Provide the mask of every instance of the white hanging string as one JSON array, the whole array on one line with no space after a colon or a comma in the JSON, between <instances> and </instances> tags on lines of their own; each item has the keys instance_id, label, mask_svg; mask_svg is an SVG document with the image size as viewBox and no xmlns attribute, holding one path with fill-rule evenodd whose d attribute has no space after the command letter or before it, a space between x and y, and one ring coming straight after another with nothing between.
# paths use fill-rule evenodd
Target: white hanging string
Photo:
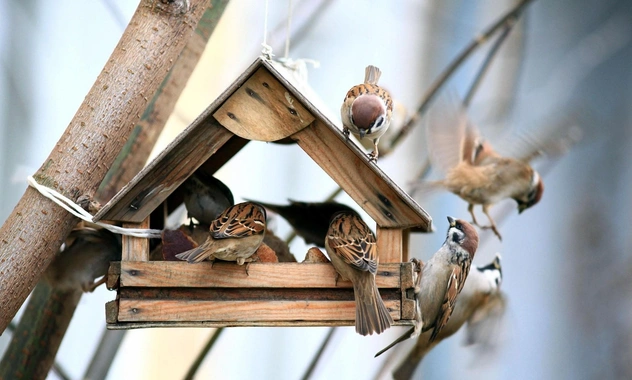
<instances>
[{"instance_id":1,"label":"white hanging string","mask_svg":"<svg viewBox=\"0 0 632 380\"><path fill-rule=\"evenodd\" d=\"M126 228L116 226L100 222L93 222L93 216L74 202L58 192L52 189L37 183L31 175L27 177L28 184L40 192L44 196L57 204L73 215L83 220L97 225L114 233L143 238L161 238L161 230L152 229Z\"/></svg>"},{"instance_id":2,"label":"white hanging string","mask_svg":"<svg viewBox=\"0 0 632 380\"><path fill-rule=\"evenodd\" d=\"M289 58L291 29L293 10L293 0L288 0L288 12L286 28L286 36L284 57L278 60L283 64L283 66L295 72L300 79L307 82L308 71L307 66L308 63L312 64L314 68L318 68L320 66L320 62L316 60L304 58L296 59L296 60Z\"/></svg>"},{"instance_id":3,"label":"white hanging string","mask_svg":"<svg viewBox=\"0 0 632 380\"><path fill-rule=\"evenodd\" d=\"M288 9L288 13L286 29L286 39L285 46L284 59L287 60L289 59L290 37L291 26L292 16L292 0L289 0Z\"/></svg>"},{"instance_id":4,"label":"white hanging string","mask_svg":"<svg viewBox=\"0 0 632 380\"><path fill-rule=\"evenodd\" d=\"M273 55L271 46L267 44L267 40L268 20L269 0L265 0L265 10L264 25L263 40L262 47L263 45L262 54L266 59L271 60Z\"/></svg>"}]
</instances>

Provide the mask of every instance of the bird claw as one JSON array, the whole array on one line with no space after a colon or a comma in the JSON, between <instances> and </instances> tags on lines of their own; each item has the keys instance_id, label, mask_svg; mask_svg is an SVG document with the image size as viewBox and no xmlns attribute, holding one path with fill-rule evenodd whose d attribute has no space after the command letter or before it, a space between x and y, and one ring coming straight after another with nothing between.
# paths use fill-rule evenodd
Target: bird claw
<instances>
[{"instance_id":1,"label":"bird claw","mask_svg":"<svg viewBox=\"0 0 632 380\"><path fill-rule=\"evenodd\" d=\"M378 155L374 152L372 152L368 154L369 161L376 164L377 163Z\"/></svg>"},{"instance_id":2,"label":"bird claw","mask_svg":"<svg viewBox=\"0 0 632 380\"><path fill-rule=\"evenodd\" d=\"M343 130L343 134L345 137L347 142L348 141L349 141L350 130L348 128L344 128Z\"/></svg>"}]
</instances>

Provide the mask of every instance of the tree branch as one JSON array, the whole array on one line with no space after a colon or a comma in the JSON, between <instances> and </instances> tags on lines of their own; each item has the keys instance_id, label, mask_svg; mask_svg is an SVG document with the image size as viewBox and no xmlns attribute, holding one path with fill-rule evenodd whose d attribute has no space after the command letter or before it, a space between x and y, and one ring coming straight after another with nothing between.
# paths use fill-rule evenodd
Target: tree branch
<instances>
[{"instance_id":1,"label":"tree branch","mask_svg":"<svg viewBox=\"0 0 632 380\"><path fill-rule=\"evenodd\" d=\"M174 2L142 0L131 21L114 51L61 138L42 166L34 176L37 181L60 192L75 202L83 194L91 198L126 141L142 112L186 44L208 4L208 0L172 1ZM65 238L76 223L76 218L29 187L0 230L0 332L4 330L52 260Z\"/></svg>"}]
</instances>

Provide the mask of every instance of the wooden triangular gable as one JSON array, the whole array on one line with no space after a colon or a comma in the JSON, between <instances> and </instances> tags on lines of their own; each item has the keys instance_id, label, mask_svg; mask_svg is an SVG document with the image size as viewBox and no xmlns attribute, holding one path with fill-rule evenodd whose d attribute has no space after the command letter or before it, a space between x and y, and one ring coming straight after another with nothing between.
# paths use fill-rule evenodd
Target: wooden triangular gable
<instances>
[{"instance_id":1,"label":"wooden triangular gable","mask_svg":"<svg viewBox=\"0 0 632 380\"><path fill-rule=\"evenodd\" d=\"M207 172L212 173L222 166L250 140L275 141L288 138L294 140L381 228L410 228L420 231L432 231L432 218L411 197L398 186L352 142L347 141L339 128L314 105L319 103L310 98L310 90L297 80L280 64L257 58L254 63L157 157L139 173L97 213L94 220L105 220L141 223L155 209L196 170L203 164Z\"/></svg>"}]
</instances>

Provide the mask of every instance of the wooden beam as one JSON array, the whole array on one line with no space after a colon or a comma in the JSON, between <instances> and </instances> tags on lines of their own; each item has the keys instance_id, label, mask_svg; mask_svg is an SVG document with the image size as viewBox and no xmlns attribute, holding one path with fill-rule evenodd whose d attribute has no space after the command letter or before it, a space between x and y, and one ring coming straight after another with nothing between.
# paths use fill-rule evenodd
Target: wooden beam
<instances>
[{"instance_id":1,"label":"wooden beam","mask_svg":"<svg viewBox=\"0 0 632 380\"><path fill-rule=\"evenodd\" d=\"M149 261L149 240L146 238L142 238L124 235L122 237L122 261L138 261L145 262ZM140 223L123 223L123 227L128 228L136 228L149 229L149 216L145 220Z\"/></svg>"},{"instance_id":2,"label":"wooden beam","mask_svg":"<svg viewBox=\"0 0 632 380\"><path fill-rule=\"evenodd\" d=\"M157 287L228 288L351 288L352 284L348 281L339 279L336 287L336 273L332 265L328 263L253 263L249 265L247 275L245 266L240 266L234 263L220 262L213 264L209 262L190 264L186 262L160 261L121 261L120 287ZM380 263L376 277L376 282L379 288L400 288L400 273L402 265L412 266L412 263L403 263L384 264ZM406 286L412 288L412 282Z\"/></svg>"},{"instance_id":3,"label":"wooden beam","mask_svg":"<svg viewBox=\"0 0 632 380\"><path fill-rule=\"evenodd\" d=\"M224 126L236 135L249 140L272 141L283 139L304 128L314 120L314 116L273 76L267 68L261 66L241 87L234 92L214 114L215 118Z\"/></svg>"},{"instance_id":4,"label":"wooden beam","mask_svg":"<svg viewBox=\"0 0 632 380\"><path fill-rule=\"evenodd\" d=\"M419 227L428 232L431 227L431 218L420 206L405 193L383 172L374 164L368 163L365 153L361 152L357 147L350 148L349 144L354 145L353 141L346 141L340 132L334 131L318 119L313 124L291 136L307 154L357 203L361 206L378 225L385 228L402 228Z\"/></svg>"},{"instance_id":5,"label":"wooden beam","mask_svg":"<svg viewBox=\"0 0 632 380\"><path fill-rule=\"evenodd\" d=\"M403 249L404 243L403 230L394 228L385 228L377 226L376 236L377 240L377 250L380 263L398 263L403 261L403 255L404 257Z\"/></svg>"},{"instance_id":6,"label":"wooden beam","mask_svg":"<svg viewBox=\"0 0 632 380\"><path fill-rule=\"evenodd\" d=\"M150 321L144 322L108 322L106 326L108 330L121 330L147 328L208 328L231 327L324 327L352 326L356 323L352 320L338 321L325 320L315 321L306 321L296 320L294 321L249 321L245 322L227 321L222 322L214 321L164 321L154 322ZM413 320L395 320L392 326L413 326Z\"/></svg>"},{"instance_id":7,"label":"wooden beam","mask_svg":"<svg viewBox=\"0 0 632 380\"><path fill-rule=\"evenodd\" d=\"M234 135L222 126L214 118L208 117L199 124L194 123L187 129L188 133L182 133L154 160L146 167L125 187L95 215L95 220L108 220L132 222L139 222L144 219L155 209L200 166L224 145Z\"/></svg>"},{"instance_id":8,"label":"wooden beam","mask_svg":"<svg viewBox=\"0 0 632 380\"><path fill-rule=\"evenodd\" d=\"M355 301L316 301L308 300L286 301L227 301L169 300L146 300L120 299L118 321L220 321L228 322L269 321L308 321L316 323L329 320L344 321L355 321ZM384 302L391 315L395 319L400 319L400 300L393 300Z\"/></svg>"}]
</instances>

